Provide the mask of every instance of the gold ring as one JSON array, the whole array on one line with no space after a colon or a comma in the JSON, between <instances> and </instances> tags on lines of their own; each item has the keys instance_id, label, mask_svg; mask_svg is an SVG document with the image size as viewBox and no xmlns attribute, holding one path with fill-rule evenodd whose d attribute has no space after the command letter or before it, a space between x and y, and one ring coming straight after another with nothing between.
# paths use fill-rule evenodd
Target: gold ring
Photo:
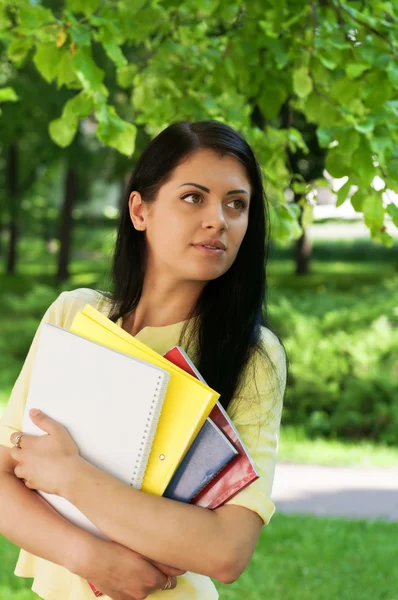
<instances>
[{"instance_id":1,"label":"gold ring","mask_svg":"<svg viewBox=\"0 0 398 600\"><path fill-rule=\"evenodd\" d=\"M20 441L23 435L23 433L19 433L17 436L15 441L13 445L16 447L20 448L21 450Z\"/></svg>"},{"instance_id":2,"label":"gold ring","mask_svg":"<svg viewBox=\"0 0 398 600\"><path fill-rule=\"evenodd\" d=\"M167 577L167 582L164 588L161 588L161 591L165 591L171 589L172 585L172 582L169 576L165 576Z\"/></svg>"}]
</instances>

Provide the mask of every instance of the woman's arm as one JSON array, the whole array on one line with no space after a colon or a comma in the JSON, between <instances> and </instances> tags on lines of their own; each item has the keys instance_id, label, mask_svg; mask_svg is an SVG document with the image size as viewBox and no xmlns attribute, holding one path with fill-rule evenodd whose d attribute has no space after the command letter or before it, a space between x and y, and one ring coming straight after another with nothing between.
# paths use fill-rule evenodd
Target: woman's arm
<instances>
[{"instance_id":1,"label":"woman's arm","mask_svg":"<svg viewBox=\"0 0 398 600\"><path fill-rule=\"evenodd\" d=\"M178 564L181 569L206 575L226 583L230 581L231 565L234 557L231 540L232 533L223 525L223 521L215 511L157 496L132 488L93 466L79 456L70 459L59 494L67 499L92 521L104 534L121 544L131 548L153 560L170 564Z\"/></svg>"},{"instance_id":2,"label":"woman's arm","mask_svg":"<svg viewBox=\"0 0 398 600\"><path fill-rule=\"evenodd\" d=\"M0 445L0 532L13 543L30 553L65 567L75 573L79 561L83 562L83 558L87 553L89 547L91 535L73 525L62 517L42 498L36 493L25 487L24 483L15 476L12 469L15 464L10 455L9 448Z\"/></svg>"},{"instance_id":3,"label":"woman's arm","mask_svg":"<svg viewBox=\"0 0 398 600\"><path fill-rule=\"evenodd\" d=\"M100 584L102 591L115 593L115 597L119 590L128 589L132 592L151 591L162 588L166 581L165 575L171 575L175 587L175 575L181 575L183 571L159 564L154 565L144 557L131 550L111 541L104 541L77 527L62 517L39 495L25 486L23 482L14 475L13 470L16 464L10 454L10 448L0 445L0 532L13 543L34 555L64 567L73 573L86 579Z\"/></svg>"}]
</instances>

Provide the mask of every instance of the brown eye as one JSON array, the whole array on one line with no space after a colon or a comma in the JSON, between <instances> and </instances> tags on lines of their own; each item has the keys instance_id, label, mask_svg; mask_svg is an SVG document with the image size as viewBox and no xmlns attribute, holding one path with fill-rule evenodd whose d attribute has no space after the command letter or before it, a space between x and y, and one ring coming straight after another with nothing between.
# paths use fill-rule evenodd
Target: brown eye
<instances>
[{"instance_id":1,"label":"brown eye","mask_svg":"<svg viewBox=\"0 0 398 600\"><path fill-rule=\"evenodd\" d=\"M238 198L240 199L236 199L231 202L232 203L234 202L239 204L237 210L242 211L247 207L247 203L245 200Z\"/></svg>"},{"instance_id":2,"label":"brown eye","mask_svg":"<svg viewBox=\"0 0 398 600\"><path fill-rule=\"evenodd\" d=\"M182 197L181 199L184 200L187 198L191 197L195 197L201 199L201 195L197 193L191 193ZM196 202L192 202L193 204L197 204Z\"/></svg>"}]
</instances>

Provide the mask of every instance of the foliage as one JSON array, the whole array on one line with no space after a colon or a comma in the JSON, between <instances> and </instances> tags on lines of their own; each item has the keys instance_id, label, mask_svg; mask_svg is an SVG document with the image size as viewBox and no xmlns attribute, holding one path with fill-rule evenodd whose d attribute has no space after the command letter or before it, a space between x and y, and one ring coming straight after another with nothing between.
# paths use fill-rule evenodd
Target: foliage
<instances>
[{"instance_id":1,"label":"foliage","mask_svg":"<svg viewBox=\"0 0 398 600\"><path fill-rule=\"evenodd\" d=\"M349 196L355 210L362 213L374 239L386 245L392 245L392 239L386 228L386 214L398 225L397 207L382 200L382 190L376 190L371 183L377 174L384 180L386 188L398 191L398 126L397 9L395 1L358 2L306 0L165 0L102 2L98 0L68 0L61 5L50 0L32 3L28 0L0 0L0 39L15 70L31 62L57 95L64 87L71 93L58 117L49 122L49 133L56 144L66 147L73 141L81 119L94 123L99 141L130 157L134 151L137 131L141 126L151 136L176 119L215 118L229 123L242 131L257 152L265 175L275 238L285 242L300 236L300 205L286 201L285 190L294 184L296 194L310 190L303 177L289 171L288 153L308 152L303 129L294 127L295 115L301 115L305 126L315 124L319 145L326 150L326 168L333 177L349 177L337 200L340 204ZM16 101L5 72L0 80L0 99ZM302 203L306 211L305 223L312 219L311 205ZM28 98L19 96L19 102L26 103Z\"/></svg>"},{"instance_id":2,"label":"foliage","mask_svg":"<svg viewBox=\"0 0 398 600\"><path fill-rule=\"evenodd\" d=\"M273 320L284 341L287 353L291 361L289 387L285 402L284 423L303 424L307 435L346 439L371 439L395 446L398 440L397 376L398 372L398 316L396 304L397 275L371 286L356 284L355 293L319 286L315 300L313 291L296 289L293 296L290 292L278 292L278 302L271 306Z\"/></svg>"}]
</instances>

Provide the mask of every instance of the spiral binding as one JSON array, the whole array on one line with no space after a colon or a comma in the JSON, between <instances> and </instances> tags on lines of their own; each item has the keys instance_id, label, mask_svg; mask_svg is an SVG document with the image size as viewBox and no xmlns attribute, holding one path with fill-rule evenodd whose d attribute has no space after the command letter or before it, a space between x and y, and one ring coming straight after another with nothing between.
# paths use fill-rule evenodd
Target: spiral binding
<instances>
[{"instance_id":1,"label":"spiral binding","mask_svg":"<svg viewBox=\"0 0 398 600\"><path fill-rule=\"evenodd\" d=\"M170 375L168 372L164 371L158 378L147 420L140 446L140 450L138 454L130 485L137 489L141 489L147 465L155 436L159 419L163 405L163 401L166 393Z\"/></svg>"}]
</instances>

